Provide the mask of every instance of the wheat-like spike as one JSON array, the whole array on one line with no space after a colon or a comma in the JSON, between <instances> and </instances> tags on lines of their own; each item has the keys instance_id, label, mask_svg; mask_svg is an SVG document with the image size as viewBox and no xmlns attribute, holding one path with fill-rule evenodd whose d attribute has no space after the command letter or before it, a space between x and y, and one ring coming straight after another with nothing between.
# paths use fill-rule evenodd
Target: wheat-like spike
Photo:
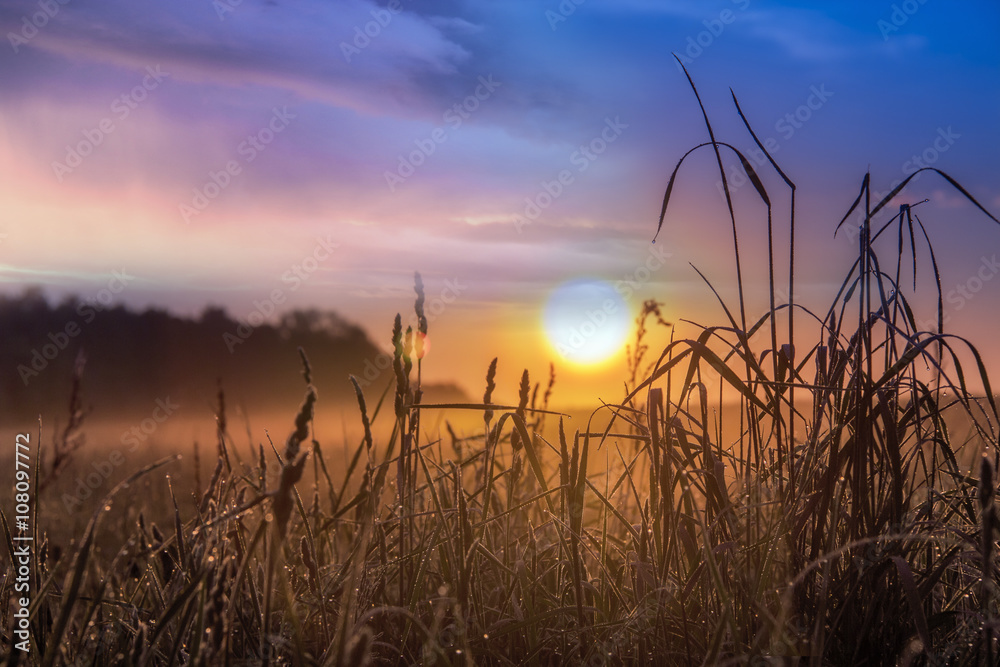
<instances>
[{"instance_id":1,"label":"wheat-like spike","mask_svg":"<svg viewBox=\"0 0 1000 667\"><path fill-rule=\"evenodd\" d=\"M356 394L364 430L364 442L366 451L368 455L369 464L371 464L373 441L371 429L371 423L368 415L365 398L359 382L352 374L349 379L353 386Z\"/></svg>"},{"instance_id":2,"label":"wheat-like spike","mask_svg":"<svg viewBox=\"0 0 1000 667\"><path fill-rule=\"evenodd\" d=\"M316 394L311 384L307 389L305 399L295 419L295 429L287 438L279 485L273 495L273 506L276 528L280 540L283 540L286 534L291 513L294 506L293 493L294 486L301 478L308 452L299 453L301 444L309 436L308 425L313 420L313 410L316 400Z\"/></svg>"},{"instance_id":3,"label":"wheat-like spike","mask_svg":"<svg viewBox=\"0 0 1000 667\"><path fill-rule=\"evenodd\" d=\"M550 362L550 369L549 380L545 392L543 396L542 407L543 410L548 410L549 402L555 382L556 376L554 363Z\"/></svg>"},{"instance_id":4,"label":"wheat-like spike","mask_svg":"<svg viewBox=\"0 0 1000 667\"><path fill-rule=\"evenodd\" d=\"M515 414L523 421L525 417L525 412L528 406L530 389L529 375L526 368L522 374L519 389L519 402ZM511 436L511 442L512 448L516 451L521 448L522 444L526 445L529 443L522 443L520 436L515 430Z\"/></svg>"},{"instance_id":5,"label":"wheat-like spike","mask_svg":"<svg viewBox=\"0 0 1000 667\"><path fill-rule=\"evenodd\" d=\"M414 353L414 335L412 326L408 326L405 331L403 342L403 360L404 364L403 368L405 376L409 378L412 368Z\"/></svg>"},{"instance_id":6,"label":"wheat-like spike","mask_svg":"<svg viewBox=\"0 0 1000 667\"><path fill-rule=\"evenodd\" d=\"M319 592L319 578L318 569L315 560L312 556L307 537L303 535L300 540L300 552L303 564L307 567L307 576L311 590Z\"/></svg>"},{"instance_id":7,"label":"wheat-like spike","mask_svg":"<svg viewBox=\"0 0 1000 667\"><path fill-rule=\"evenodd\" d=\"M405 400L408 388L408 372L404 371L404 358L408 349L404 347L401 314L396 314L392 335L393 351L393 367L396 380L396 389L394 399L394 409L397 419L401 419L405 413Z\"/></svg>"},{"instance_id":8,"label":"wheat-like spike","mask_svg":"<svg viewBox=\"0 0 1000 667\"><path fill-rule=\"evenodd\" d=\"M216 487L221 476L224 461L222 457L219 457L208 487L203 496L199 508L199 514L204 515L207 510L209 502L214 495Z\"/></svg>"},{"instance_id":9,"label":"wheat-like spike","mask_svg":"<svg viewBox=\"0 0 1000 667\"><path fill-rule=\"evenodd\" d=\"M428 322L425 313L425 293L424 284L419 272L415 272L414 277L415 283L414 287L417 297L415 303L415 313L417 317L418 325L417 330L418 334L415 346L416 356L418 360L423 358L424 354L424 339L428 332Z\"/></svg>"},{"instance_id":10,"label":"wheat-like spike","mask_svg":"<svg viewBox=\"0 0 1000 667\"><path fill-rule=\"evenodd\" d=\"M301 361L303 366L303 371L302 371L304 379L307 385L312 385L312 373L310 364L303 347L299 346L297 349Z\"/></svg>"},{"instance_id":11,"label":"wheat-like spike","mask_svg":"<svg viewBox=\"0 0 1000 667\"><path fill-rule=\"evenodd\" d=\"M486 377L486 387L483 400L485 405L490 405L492 401L492 394L496 387L495 382L498 358L494 358L489 365ZM484 419L487 425L493 419L494 412L488 409L484 411Z\"/></svg>"}]
</instances>

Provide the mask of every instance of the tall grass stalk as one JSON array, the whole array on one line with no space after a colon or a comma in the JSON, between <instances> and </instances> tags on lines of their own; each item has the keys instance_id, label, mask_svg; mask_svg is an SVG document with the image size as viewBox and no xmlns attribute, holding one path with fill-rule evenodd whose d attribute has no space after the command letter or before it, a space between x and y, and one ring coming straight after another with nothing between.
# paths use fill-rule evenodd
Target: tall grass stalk
<instances>
[{"instance_id":1,"label":"tall grass stalk","mask_svg":"<svg viewBox=\"0 0 1000 667\"><path fill-rule=\"evenodd\" d=\"M761 143L733 93L736 112L790 200L787 294L777 283L782 271L768 182L733 144L718 140L690 76L709 137L680 158L667 183L656 233L667 224L679 173L689 155L710 148L720 169L737 270L736 304L727 302L705 274L698 270L725 317L715 326L665 321L655 300L644 303L621 400L599 406L584 426L548 409L555 369L539 406L527 370L505 390L518 395L517 405L496 404L503 379L496 359L488 366L482 403L427 404L421 389L427 323L423 279L414 275L416 327L404 329L399 315L392 330L392 387L369 397L353 377L362 436L345 445L350 460L341 472L325 461L314 423L323 416L304 352L305 396L283 450L258 443L245 463L227 435L223 395L217 412L218 462L207 486L187 505L175 474L164 531L144 516L158 508L135 504L115 533L101 534L102 501L82 536L38 535L51 554L32 577L39 590L31 608L33 654L10 654L6 664L292 664L341 666L371 664L810 664L993 665L997 659L1000 618L996 492L1000 413L984 362L973 344L944 330L940 267L917 201L888 209L915 174L875 202L870 173L837 229L858 216L857 256L825 311L813 311L794 299L796 187ZM723 169L722 153L734 153L766 210L768 310L750 319L740 252L741 214ZM419 427L426 410L473 411L483 422L467 435L447 425L451 449ZM925 253L937 288L937 323L931 332L917 327L917 273ZM927 167L992 220L998 220L949 175ZM96 545L109 541L121 544L109 559ZM3 606L0 621L8 638L12 611ZM669 329L666 343L654 348L654 333ZM302 474L310 454L314 459L312 480ZM8 553L14 546L3 514ZM11 595L10 576L0 586Z\"/></svg>"}]
</instances>

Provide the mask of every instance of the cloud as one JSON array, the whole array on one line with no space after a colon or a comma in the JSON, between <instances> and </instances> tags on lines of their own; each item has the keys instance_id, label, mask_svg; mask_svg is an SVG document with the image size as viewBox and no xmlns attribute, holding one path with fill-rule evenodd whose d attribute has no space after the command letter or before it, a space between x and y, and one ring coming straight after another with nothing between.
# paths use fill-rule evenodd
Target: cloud
<instances>
[{"instance_id":1,"label":"cloud","mask_svg":"<svg viewBox=\"0 0 1000 667\"><path fill-rule=\"evenodd\" d=\"M969 204L968 200L959 193L952 191L946 191L942 189L936 189L931 192L930 200L936 205L941 208L951 209L966 208Z\"/></svg>"},{"instance_id":2,"label":"cloud","mask_svg":"<svg viewBox=\"0 0 1000 667\"><path fill-rule=\"evenodd\" d=\"M41 49L79 63L98 63L115 68L140 69L153 62L174 70L176 77L192 83L231 87L261 86L287 90L302 97L370 113L391 113L408 105L425 103L419 77L450 76L469 54L463 47L445 35L444 30L473 27L458 20L429 19L405 8L397 15L367 0L336 3L304 2L273 4L245 0L220 18L209 2L183 2L145 6L140 11L124 0L114 0L97 5L67 6L22 49ZM21 2L0 9L0 26L10 31L33 5ZM25 63L7 58L10 67ZM289 48L292 35L295 48Z\"/></svg>"},{"instance_id":3,"label":"cloud","mask_svg":"<svg viewBox=\"0 0 1000 667\"><path fill-rule=\"evenodd\" d=\"M431 16L427 21L432 25L444 31L449 31L460 34L474 34L482 32L485 27L481 24L476 24L459 17Z\"/></svg>"},{"instance_id":4,"label":"cloud","mask_svg":"<svg viewBox=\"0 0 1000 667\"><path fill-rule=\"evenodd\" d=\"M748 27L748 34L756 38L776 45L787 55L800 60L826 63L851 57L858 53L858 37L844 25L820 12L808 10L787 10L780 11L749 11L745 18Z\"/></svg>"}]
</instances>

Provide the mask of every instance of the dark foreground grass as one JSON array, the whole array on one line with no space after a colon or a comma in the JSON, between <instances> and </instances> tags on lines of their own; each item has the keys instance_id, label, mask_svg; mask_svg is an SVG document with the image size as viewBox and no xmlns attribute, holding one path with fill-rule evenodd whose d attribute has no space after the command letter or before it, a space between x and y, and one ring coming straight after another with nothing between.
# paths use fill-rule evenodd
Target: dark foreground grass
<instances>
[{"instance_id":1,"label":"dark foreground grass","mask_svg":"<svg viewBox=\"0 0 1000 667\"><path fill-rule=\"evenodd\" d=\"M750 163L732 146L716 141L709 124L710 141L691 150L714 150L724 179L721 151L734 151L767 209L771 307L758 321L747 319L736 217L727 187L740 299L722 326L698 328L694 339L671 339L647 369L648 338L633 348L633 379L621 403L598 408L608 428L567 430L567 422L547 409L549 392L521 377L518 406L493 404L497 363L488 368L482 405L423 405L420 384L424 334L422 282L417 277L416 330L393 327L395 383L381 396L356 393L363 432L346 471L334 471L312 434L318 401L304 353L304 400L284 443L259 445L254 462L236 461L220 400L217 466L191 505L174 499L163 514L132 491L136 479L163 471L141 469L100 503L83 535L46 534L46 516L37 517L39 557L32 563L31 653L10 653L6 664L89 665L637 664L994 665L998 659L996 464L998 411L986 370L971 343L943 332L940 293L936 331L918 330L902 272L916 262L918 244L934 250L913 205L880 216L902 187L873 204L868 175L845 220L859 212L858 257L826 313L814 313L794 303L794 183L771 161L791 197L789 284L776 286L770 195ZM428 441L420 424L444 407L483 415L479 432ZM724 442L715 392L739 399L737 440ZM106 505L128 502L126 526L109 537L102 522ZM974 425L971 437L953 440L948 416L959 411ZM897 251L887 260L876 252L875 240L895 234ZM12 605L0 608L5 650L11 646ZM371 424L393 423L392 437L376 442ZM662 207L665 216L682 159L670 179ZM977 206L976 201L947 175L930 168ZM655 303L648 303L640 321L659 318ZM987 390L977 399L967 383L973 378ZM9 574L1 587L5 602L14 594ZM96 549L110 539L118 549Z\"/></svg>"}]
</instances>

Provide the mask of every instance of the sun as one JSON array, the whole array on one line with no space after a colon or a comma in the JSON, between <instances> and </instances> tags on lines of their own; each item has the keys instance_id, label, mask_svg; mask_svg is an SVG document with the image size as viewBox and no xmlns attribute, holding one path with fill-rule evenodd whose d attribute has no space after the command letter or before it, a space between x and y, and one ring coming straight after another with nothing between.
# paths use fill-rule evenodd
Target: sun
<instances>
[{"instance_id":1,"label":"sun","mask_svg":"<svg viewBox=\"0 0 1000 667\"><path fill-rule=\"evenodd\" d=\"M608 360L621 350L629 334L631 318L627 305L615 288L606 281L594 279L578 279L560 285L550 295L543 310L543 325L549 343L564 360L581 365L598 364Z\"/></svg>"}]
</instances>

